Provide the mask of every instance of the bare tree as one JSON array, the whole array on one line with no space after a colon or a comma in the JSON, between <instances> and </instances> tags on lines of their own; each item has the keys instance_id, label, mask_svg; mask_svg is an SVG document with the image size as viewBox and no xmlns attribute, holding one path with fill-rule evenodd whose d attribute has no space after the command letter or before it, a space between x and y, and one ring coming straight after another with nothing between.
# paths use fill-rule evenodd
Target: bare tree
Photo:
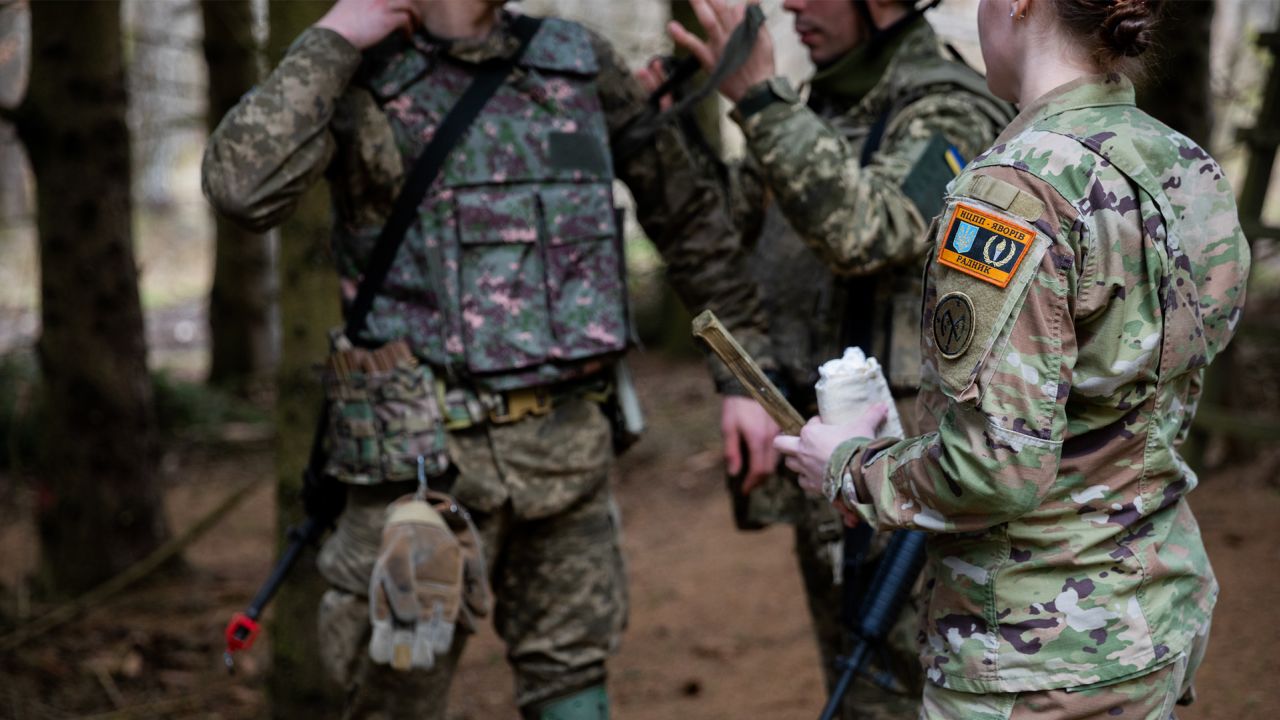
<instances>
[{"instance_id":1,"label":"bare tree","mask_svg":"<svg viewBox=\"0 0 1280 720\"><path fill-rule=\"evenodd\" d=\"M208 382L243 394L257 384L272 367L274 355L270 320L273 288L271 248L267 237L248 232L217 216L215 267L209 306L210 348L211 362ZM253 36L253 15L250 0L200 0L204 26L203 48L208 68L208 114L210 130L257 80L256 45Z\"/></svg>"},{"instance_id":2,"label":"bare tree","mask_svg":"<svg viewBox=\"0 0 1280 720\"><path fill-rule=\"evenodd\" d=\"M18 126L35 170L40 259L42 332L38 347L48 413L38 479L42 578L58 592L79 592L122 570L158 547L167 535L155 465L155 422L131 232L130 153L118 0L31 4L32 64L29 97L18 113Z\"/></svg>"}]
</instances>

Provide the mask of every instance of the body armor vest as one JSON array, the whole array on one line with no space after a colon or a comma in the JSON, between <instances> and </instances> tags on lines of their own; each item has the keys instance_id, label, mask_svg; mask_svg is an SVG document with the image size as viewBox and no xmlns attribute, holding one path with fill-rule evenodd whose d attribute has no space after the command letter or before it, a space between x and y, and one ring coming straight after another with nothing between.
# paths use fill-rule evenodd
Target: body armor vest
<instances>
[{"instance_id":1,"label":"body armor vest","mask_svg":"<svg viewBox=\"0 0 1280 720\"><path fill-rule=\"evenodd\" d=\"M420 221L410 228L369 317L365 343L405 338L418 356L450 377L499 391L552 383L583 374L592 361L624 350L628 343L624 262L612 194L613 172L607 127L595 84L598 65L588 35L579 25L547 18L513 71L453 150L420 207ZM470 84L476 67L438 52L433 54L409 46L366 62L365 83L387 116L407 170L427 145L440 121ZM371 246L377 230L368 237L337 239Z\"/></svg>"}]
</instances>

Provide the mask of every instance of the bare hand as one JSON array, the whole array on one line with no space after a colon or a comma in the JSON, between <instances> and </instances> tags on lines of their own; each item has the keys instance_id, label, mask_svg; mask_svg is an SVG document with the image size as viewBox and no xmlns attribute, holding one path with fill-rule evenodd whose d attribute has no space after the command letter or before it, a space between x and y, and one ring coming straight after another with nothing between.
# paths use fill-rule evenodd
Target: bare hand
<instances>
[{"instance_id":1,"label":"bare hand","mask_svg":"<svg viewBox=\"0 0 1280 720\"><path fill-rule=\"evenodd\" d=\"M358 49L363 50L373 46L398 29L409 35L423 21L413 0L338 0L315 25L336 32Z\"/></svg>"},{"instance_id":2,"label":"bare hand","mask_svg":"<svg viewBox=\"0 0 1280 720\"><path fill-rule=\"evenodd\" d=\"M734 396L726 396L723 401L721 422L726 468L730 475L736 475L742 471L741 446L746 444L749 466L742 487L744 494L749 492L775 473L779 456L774 447L774 441L781 429L758 402L750 398Z\"/></svg>"},{"instance_id":3,"label":"bare hand","mask_svg":"<svg viewBox=\"0 0 1280 720\"><path fill-rule=\"evenodd\" d=\"M690 0L694 11L707 36L705 41L673 21L668 24L668 29L674 41L698 59L704 69L710 73L723 55L725 46L734 29L742 22L747 6L743 4L730 5L724 0ZM749 88L776 75L772 40L767 27L761 26L749 57L739 70L725 79L720 86L720 92L731 101L737 103ZM759 0L749 0L753 3Z\"/></svg>"},{"instance_id":4,"label":"bare hand","mask_svg":"<svg viewBox=\"0 0 1280 720\"><path fill-rule=\"evenodd\" d=\"M798 475L801 487L811 494L820 495L827 466L836 449L845 441L857 437L874 438L887 417L889 408L882 404L877 404L855 421L842 425L826 425L816 417L809 420L802 430L799 437L780 436L774 440L774 447L786 457L785 465Z\"/></svg>"},{"instance_id":5,"label":"bare hand","mask_svg":"<svg viewBox=\"0 0 1280 720\"><path fill-rule=\"evenodd\" d=\"M652 95L667 79L667 74L661 59L656 57L650 60L647 65L639 68L634 72L634 77L647 94ZM669 94L661 98L659 109L664 110L669 108L673 101Z\"/></svg>"}]
</instances>

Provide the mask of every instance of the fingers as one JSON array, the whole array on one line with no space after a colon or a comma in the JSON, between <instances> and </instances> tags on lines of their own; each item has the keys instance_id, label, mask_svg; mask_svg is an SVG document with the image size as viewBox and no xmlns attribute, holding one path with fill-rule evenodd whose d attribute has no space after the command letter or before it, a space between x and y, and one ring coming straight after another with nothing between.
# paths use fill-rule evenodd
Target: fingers
<instances>
[{"instance_id":1,"label":"fingers","mask_svg":"<svg viewBox=\"0 0 1280 720\"><path fill-rule=\"evenodd\" d=\"M788 456L793 456L799 453L801 439L799 437L787 435L779 435L773 439L773 447L779 452Z\"/></svg>"},{"instance_id":2,"label":"fingers","mask_svg":"<svg viewBox=\"0 0 1280 720\"><path fill-rule=\"evenodd\" d=\"M718 3L714 0L691 0L691 5L695 15L706 34L709 42L716 47L722 46L725 34L721 22L719 8L715 7Z\"/></svg>"},{"instance_id":3,"label":"fingers","mask_svg":"<svg viewBox=\"0 0 1280 720\"><path fill-rule=\"evenodd\" d=\"M889 414L889 409L887 405L883 403L878 403L872 407L868 414L868 420L872 423L872 427L878 431L883 425L887 419Z\"/></svg>"},{"instance_id":4,"label":"fingers","mask_svg":"<svg viewBox=\"0 0 1280 720\"><path fill-rule=\"evenodd\" d=\"M709 70L714 67L716 60L715 56L705 42L687 30L677 22L671 21L668 25L668 30L674 42L687 51L697 59L704 69Z\"/></svg>"},{"instance_id":5,"label":"fingers","mask_svg":"<svg viewBox=\"0 0 1280 720\"><path fill-rule=\"evenodd\" d=\"M723 454L727 472L731 475L736 475L741 472L742 467L741 446L741 439L736 426L722 426L723 448Z\"/></svg>"}]
</instances>

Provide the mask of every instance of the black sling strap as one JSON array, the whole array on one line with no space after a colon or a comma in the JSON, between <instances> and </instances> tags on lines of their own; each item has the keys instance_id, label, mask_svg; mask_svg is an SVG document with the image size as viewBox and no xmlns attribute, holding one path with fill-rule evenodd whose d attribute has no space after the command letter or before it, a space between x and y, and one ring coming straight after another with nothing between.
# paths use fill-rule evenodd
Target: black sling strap
<instances>
[{"instance_id":1,"label":"black sling strap","mask_svg":"<svg viewBox=\"0 0 1280 720\"><path fill-rule=\"evenodd\" d=\"M508 57L494 59L482 64L477 75L454 106L450 109L436 130L431 141L416 161L392 207L390 214L376 241L355 298L346 311L345 336L355 344L364 329L374 298L384 282L407 231L417 217L421 201L439 173L446 158L480 113L488 101L503 83L524 53L541 24L541 18L518 16L513 19L512 33L519 41L518 49Z\"/></svg>"}]
</instances>

